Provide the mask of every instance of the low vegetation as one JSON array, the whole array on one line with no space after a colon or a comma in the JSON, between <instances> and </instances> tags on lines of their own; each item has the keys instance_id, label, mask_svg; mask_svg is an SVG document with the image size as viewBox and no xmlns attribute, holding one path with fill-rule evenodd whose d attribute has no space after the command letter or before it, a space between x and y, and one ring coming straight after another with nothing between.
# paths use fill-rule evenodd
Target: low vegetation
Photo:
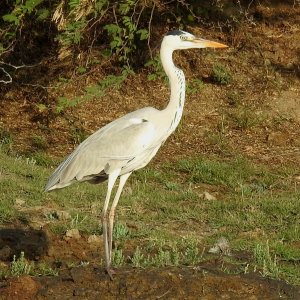
<instances>
[{"instance_id":1,"label":"low vegetation","mask_svg":"<svg viewBox=\"0 0 300 300\"><path fill-rule=\"evenodd\" d=\"M263 276L283 279L290 283L299 284L300 272L299 264L300 254L298 243L300 239L300 226L299 222L300 196L295 169L284 167L274 170L267 166L255 164L250 161L240 157L221 162L216 157L206 158L200 158L180 160L175 164L163 165L159 167L151 166L133 175L129 184L130 192L126 191L118 208L117 223L114 230L115 246L113 261L115 266L129 265L139 268L186 265L195 266L213 259L217 256L222 262L220 269L230 273L241 273L258 272ZM46 194L43 191L43 186L49 173L49 169L36 164L35 160L8 155L0 151L1 169L1 191L0 221L2 225L20 220L30 225L31 220L31 211L36 207L44 207L47 212L40 216L40 221L49 223L52 233L64 235L68 229L77 228L82 235L101 234L99 226L99 213L102 203L99 199L105 195L105 185L95 186L86 184L74 185L69 188ZM50 266L36 266L25 259L22 253L20 257L14 257L9 271L2 270L1 274L16 276L23 274L57 274ZM226 253L211 251L220 238L227 239L230 249ZM56 208L69 214L71 218L61 219L47 207L51 203L55 203ZM202 193L208 192L213 197L206 199ZM21 209L16 203L16 199L23 200Z\"/></svg>"}]
</instances>

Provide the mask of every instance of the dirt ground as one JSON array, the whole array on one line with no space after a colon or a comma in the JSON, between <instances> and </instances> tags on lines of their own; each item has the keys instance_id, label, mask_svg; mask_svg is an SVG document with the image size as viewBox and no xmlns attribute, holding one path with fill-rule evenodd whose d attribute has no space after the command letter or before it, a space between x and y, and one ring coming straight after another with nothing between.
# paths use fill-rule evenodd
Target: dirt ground
<instances>
[{"instance_id":1,"label":"dirt ground","mask_svg":"<svg viewBox=\"0 0 300 300\"><path fill-rule=\"evenodd\" d=\"M103 271L93 267L76 267L55 278L44 277L34 278L27 276L20 277L16 279L7 281L1 289L0 299L208 299L258 299L262 300L279 299L299 299L300 295L295 289L283 283L265 279L250 275L244 276L219 274L208 268L201 267L192 269L184 268L168 268L161 270L143 270L123 269L119 270L115 280L111 281Z\"/></svg>"},{"instance_id":2,"label":"dirt ground","mask_svg":"<svg viewBox=\"0 0 300 300\"><path fill-rule=\"evenodd\" d=\"M174 160L187 155L210 154L225 154L234 149L234 155L240 153L252 159L272 164L300 164L300 84L300 8L277 4L277 7L257 6L255 25L248 25L228 34L214 29L206 33L204 28L191 28L191 31L215 39L220 39L231 46L228 50L210 57L208 52L201 58L197 59L198 54L190 51L191 57L186 54L176 54L176 61L185 71L188 78L193 78L195 70L199 70L197 76L207 83L207 87L202 91L201 99L193 94L188 94L186 108L182 123L177 133L172 136L160 152L154 163ZM54 264L59 270L59 276L55 277L46 276L38 277L24 276L17 278L12 278L0 282L0 299L253 299L300 299L299 288L291 286L283 282L263 278L255 274L230 275L216 271L220 261L216 259L193 268L137 269L118 269L114 281L110 281L108 277L97 263L102 257L102 245L92 246L87 244L87 236L80 239L66 239L50 233L46 228L35 230L16 225L0 229L0 262L10 261L12 254L22 250L31 255L30 259ZM46 152L53 157L62 157L72 150L77 142L71 129L78 128L86 133L90 133L117 117L141 107L150 105L159 108L164 106L168 98L168 87L159 82L148 82L145 74L141 73L132 78L119 90L110 90L105 97L87 102L58 116L52 117L45 112L37 110L38 92L33 100L25 98L18 100L25 95L16 89L6 92L0 106L1 114L1 126L14 135L14 148L27 153L35 151L32 136L38 135L46 138ZM226 86L213 85L208 78L215 59L227 65L234 77L233 84ZM70 268L67 262L89 261L90 265ZM74 86L70 88L70 95L82 89L75 80ZM226 140L225 144L215 139L221 134Z\"/></svg>"},{"instance_id":3,"label":"dirt ground","mask_svg":"<svg viewBox=\"0 0 300 300\"><path fill-rule=\"evenodd\" d=\"M59 270L59 276L49 276L33 277L28 275L10 279L0 282L0 299L111 299L252 299L264 299L268 300L277 299L300 299L300 290L283 282L264 278L256 274L234 275L225 274L217 270L222 263L222 258L214 258L198 266L190 267L176 267L141 269L129 268L118 268L112 282L109 277L96 261L100 261L103 249L102 243L95 246L88 243L87 237L75 238L60 238L48 231L46 227L42 230L34 230L19 227L0 229L0 257L2 261L11 259L12 253L17 253L21 249L27 253L30 259L54 264ZM80 262L89 261L89 265L78 266ZM70 267L71 262L76 263L77 267Z\"/></svg>"}]
</instances>

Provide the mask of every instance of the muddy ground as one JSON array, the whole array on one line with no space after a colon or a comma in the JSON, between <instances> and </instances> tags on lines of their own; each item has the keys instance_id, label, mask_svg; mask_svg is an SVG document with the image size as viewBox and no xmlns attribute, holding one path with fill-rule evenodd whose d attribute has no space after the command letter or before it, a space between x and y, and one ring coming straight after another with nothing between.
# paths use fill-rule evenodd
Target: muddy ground
<instances>
[{"instance_id":1,"label":"muddy ground","mask_svg":"<svg viewBox=\"0 0 300 300\"><path fill-rule=\"evenodd\" d=\"M233 84L226 86L213 85L208 78L213 62L206 52L205 59L195 59L196 55L194 51L191 56L193 61L185 54L175 56L177 61L191 79L195 69L200 70L198 74L207 84L207 88L203 90L201 98L192 94L188 95L183 124L177 134L168 141L154 163L173 160L186 155L210 154L225 155L233 149L235 154L240 153L252 159L272 164L298 164L300 160L300 104L299 68L300 58L300 7L279 5L275 6L258 6L256 14L255 25L248 24L229 34L213 28L209 33L205 28L189 28L192 32L216 39L220 39L230 45L229 50L213 58L227 65L235 78ZM87 236L76 239L67 239L49 232L46 227L38 231L22 224L10 224L0 229L0 257L3 264L11 261L12 255L22 250L38 262L44 261L55 266L60 271L58 276L40 277L22 276L18 278L11 278L0 282L0 299L253 299L300 299L299 288L280 281L262 278L259 274L230 275L216 271L222 263L222 258L213 258L204 264L191 268L187 267L155 269L118 269L114 281L110 280L98 263L102 256L102 245L91 245L87 243ZM63 115L53 117L36 108L38 93L34 94L37 99L19 99L24 95L15 89L6 93L1 104L1 126L14 135L14 147L28 154L34 150L32 135L42 135L46 137L46 152L53 157L60 157L71 151L77 142L70 128L79 128L86 133L90 133L116 117L140 107L150 105L162 107L168 97L168 88L159 82L148 82L145 74L138 74L132 78L119 90L111 90L100 101L96 99L66 111ZM207 132L220 133L220 124L225 132L221 132L226 138L226 147L208 136ZM238 119L243 112L238 110L242 105L250 115L242 119ZM69 87L70 95L81 89L76 81L74 86ZM260 115L264 118L261 124L251 127L251 121L260 122ZM90 261L89 265L79 266L81 261ZM70 262L74 263L78 267L70 267Z\"/></svg>"}]
</instances>

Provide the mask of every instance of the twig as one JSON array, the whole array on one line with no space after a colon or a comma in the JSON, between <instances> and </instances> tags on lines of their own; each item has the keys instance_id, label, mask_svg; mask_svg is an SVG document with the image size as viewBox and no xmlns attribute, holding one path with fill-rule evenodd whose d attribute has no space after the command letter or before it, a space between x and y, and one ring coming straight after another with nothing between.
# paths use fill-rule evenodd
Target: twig
<instances>
[{"instance_id":1,"label":"twig","mask_svg":"<svg viewBox=\"0 0 300 300\"><path fill-rule=\"evenodd\" d=\"M162 298L171 292L171 289L169 289L169 290L165 292L165 293L161 295L156 297L156 299L161 299Z\"/></svg>"},{"instance_id":2,"label":"twig","mask_svg":"<svg viewBox=\"0 0 300 300\"><path fill-rule=\"evenodd\" d=\"M15 69L18 69L28 67L34 67L40 64L40 63L32 65L23 65L25 64L17 66L10 63L7 63L3 61L0 61L0 64L3 64L11 67Z\"/></svg>"},{"instance_id":3,"label":"twig","mask_svg":"<svg viewBox=\"0 0 300 300\"><path fill-rule=\"evenodd\" d=\"M16 70L21 68L30 67L34 67L38 65L39 64L31 65L23 65L25 64L17 66L10 63L7 63L3 61L0 61L0 64L8 66L15 69ZM9 72L4 69L6 68L0 67L0 69L4 72L5 76L9 78L8 80L0 80L0 83L8 84L13 82L12 77Z\"/></svg>"},{"instance_id":4,"label":"twig","mask_svg":"<svg viewBox=\"0 0 300 300\"><path fill-rule=\"evenodd\" d=\"M151 25L154 12L155 7L155 3L153 3L153 6L151 12L149 21L148 26L148 39L147 43L151 58L152 60L153 58L152 51L150 45L151 29Z\"/></svg>"},{"instance_id":5,"label":"twig","mask_svg":"<svg viewBox=\"0 0 300 300\"><path fill-rule=\"evenodd\" d=\"M5 75L10 79L6 81L4 80L0 80L0 84L1 83L7 84L12 83L12 78L10 74L2 67L0 67L0 68L5 74Z\"/></svg>"},{"instance_id":6,"label":"twig","mask_svg":"<svg viewBox=\"0 0 300 300\"><path fill-rule=\"evenodd\" d=\"M115 20L116 25L120 26L119 25L118 20L116 15L115 6L112 7L113 11L113 15Z\"/></svg>"},{"instance_id":7,"label":"twig","mask_svg":"<svg viewBox=\"0 0 300 300\"><path fill-rule=\"evenodd\" d=\"M140 18L141 17L143 10L144 12L145 7L146 6L142 6L142 7L138 15L138 17L135 25L136 25L137 28L140 20Z\"/></svg>"},{"instance_id":8,"label":"twig","mask_svg":"<svg viewBox=\"0 0 300 300\"><path fill-rule=\"evenodd\" d=\"M22 83L22 85L27 86L37 87L45 89L45 90L50 89L54 89L57 87L53 86L45 86L38 84L32 84L26 83Z\"/></svg>"}]
</instances>

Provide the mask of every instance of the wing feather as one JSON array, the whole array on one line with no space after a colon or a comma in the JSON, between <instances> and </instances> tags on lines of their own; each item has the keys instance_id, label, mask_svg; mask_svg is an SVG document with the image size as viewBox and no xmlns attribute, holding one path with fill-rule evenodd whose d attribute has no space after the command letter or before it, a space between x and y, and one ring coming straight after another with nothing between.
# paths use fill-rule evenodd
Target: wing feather
<instances>
[{"instance_id":1,"label":"wing feather","mask_svg":"<svg viewBox=\"0 0 300 300\"><path fill-rule=\"evenodd\" d=\"M128 161L138 156L151 146L155 138L155 126L145 118L140 118L140 110L125 116L116 120L102 128L90 136L75 149L57 168L49 179L45 189L46 191L67 186L76 181L89 180L105 171L108 175L113 169L124 167Z\"/></svg>"}]
</instances>

